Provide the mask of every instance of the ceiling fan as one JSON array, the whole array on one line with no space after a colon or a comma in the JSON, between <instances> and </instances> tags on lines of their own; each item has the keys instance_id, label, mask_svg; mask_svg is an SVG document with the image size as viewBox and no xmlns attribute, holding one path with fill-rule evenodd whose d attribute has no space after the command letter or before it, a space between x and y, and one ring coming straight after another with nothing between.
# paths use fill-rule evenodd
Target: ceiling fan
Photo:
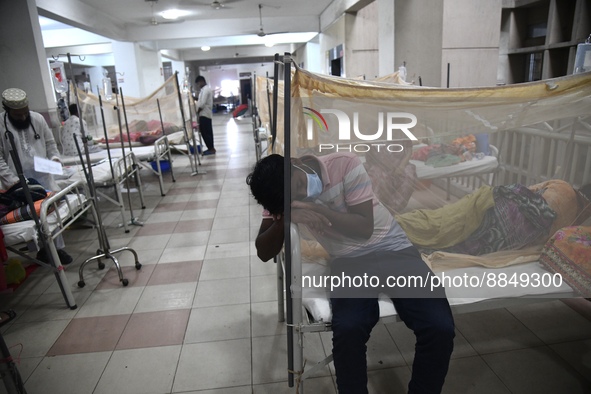
<instances>
[{"instance_id":1,"label":"ceiling fan","mask_svg":"<svg viewBox=\"0 0 591 394\"><path fill-rule=\"evenodd\" d=\"M184 19L181 19L167 20L163 18L160 19L156 18L156 14L154 12L154 5L159 1L157 0L145 0L145 1L150 3L151 11L151 15L152 15L150 20L149 23L154 26L162 24L171 24L180 23L184 22Z\"/></svg>"},{"instance_id":2,"label":"ceiling fan","mask_svg":"<svg viewBox=\"0 0 591 394\"><path fill-rule=\"evenodd\" d=\"M210 7L215 10L218 10L226 8L232 8L226 5L240 0L225 0L221 1L215 0L210 3L196 3L192 1L185 1L182 3L186 6L206 6Z\"/></svg>"},{"instance_id":3,"label":"ceiling fan","mask_svg":"<svg viewBox=\"0 0 591 394\"><path fill-rule=\"evenodd\" d=\"M267 33L264 31L262 17L262 4L258 4L259 11L260 27L259 31L255 34L260 37L264 37L268 35L277 34L283 34L288 32L281 32ZM280 7L275 7L278 8Z\"/></svg>"},{"instance_id":4,"label":"ceiling fan","mask_svg":"<svg viewBox=\"0 0 591 394\"><path fill-rule=\"evenodd\" d=\"M215 0L210 4L211 8L215 9L219 9L224 8L226 7L225 3L220 3L219 1Z\"/></svg>"}]
</instances>

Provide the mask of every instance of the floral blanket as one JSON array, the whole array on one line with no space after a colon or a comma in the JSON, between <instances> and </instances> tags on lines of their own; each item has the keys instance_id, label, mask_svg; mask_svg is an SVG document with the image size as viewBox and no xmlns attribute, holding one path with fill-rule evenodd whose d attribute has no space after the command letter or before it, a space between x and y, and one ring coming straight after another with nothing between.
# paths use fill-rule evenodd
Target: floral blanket
<instances>
[{"instance_id":1,"label":"floral blanket","mask_svg":"<svg viewBox=\"0 0 591 394\"><path fill-rule=\"evenodd\" d=\"M561 275L563 280L582 296L587 298L591 297L591 226L572 226L562 228L555 233L545 245L540 256L540 261L549 271L557 273Z\"/></svg>"}]
</instances>

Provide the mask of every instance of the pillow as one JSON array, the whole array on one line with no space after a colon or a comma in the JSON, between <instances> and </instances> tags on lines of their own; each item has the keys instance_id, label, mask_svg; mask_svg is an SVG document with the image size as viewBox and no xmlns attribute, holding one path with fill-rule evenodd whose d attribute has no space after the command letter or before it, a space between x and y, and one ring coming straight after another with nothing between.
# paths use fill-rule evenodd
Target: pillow
<instances>
[{"instance_id":1,"label":"pillow","mask_svg":"<svg viewBox=\"0 0 591 394\"><path fill-rule=\"evenodd\" d=\"M572 226L562 228L555 233L545 245L540 256L540 261L545 268L554 273L560 274L564 281L583 297L591 297L591 226Z\"/></svg>"},{"instance_id":2,"label":"pillow","mask_svg":"<svg viewBox=\"0 0 591 394\"><path fill-rule=\"evenodd\" d=\"M8 213L4 216L0 218L0 225L2 225L14 223L33 219L30 208L29 208L28 204L20 207ZM33 203L38 217L40 214L41 206L44 201L52 196L56 194L56 192L49 192L45 199L38 200ZM52 206L49 211L53 210Z\"/></svg>"}]
</instances>

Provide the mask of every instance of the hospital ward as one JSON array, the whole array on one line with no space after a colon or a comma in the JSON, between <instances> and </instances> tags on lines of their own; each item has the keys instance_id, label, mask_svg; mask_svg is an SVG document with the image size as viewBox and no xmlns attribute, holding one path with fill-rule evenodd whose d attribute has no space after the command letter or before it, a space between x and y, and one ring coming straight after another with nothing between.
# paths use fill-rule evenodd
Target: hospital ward
<instances>
[{"instance_id":1,"label":"hospital ward","mask_svg":"<svg viewBox=\"0 0 591 394\"><path fill-rule=\"evenodd\" d=\"M125 3L76 0L68 3L29 0L0 6L0 28L11 54L1 61L0 190L0 394L469 394L591 394L591 0L396 1L380 0L311 0L262 4L249 0L190 2L148 0Z\"/></svg>"}]
</instances>

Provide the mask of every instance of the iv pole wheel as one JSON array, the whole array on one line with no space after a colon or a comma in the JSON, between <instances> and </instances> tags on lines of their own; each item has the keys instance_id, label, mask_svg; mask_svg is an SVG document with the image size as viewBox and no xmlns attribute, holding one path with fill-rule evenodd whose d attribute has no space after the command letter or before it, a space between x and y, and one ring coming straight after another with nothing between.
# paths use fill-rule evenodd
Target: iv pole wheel
<instances>
[{"instance_id":1,"label":"iv pole wheel","mask_svg":"<svg viewBox=\"0 0 591 394\"><path fill-rule=\"evenodd\" d=\"M85 282L82 280L81 279L78 283L78 287L81 288L85 287Z\"/></svg>"},{"instance_id":2,"label":"iv pole wheel","mask_svg":"<svg viewBox=\"0 0 591 394\"><path fill-rule=\"evenodd\" d=\"M105 268L105 264L99 259L97 260L98 264L98 269L101 270ZM103 255L103 251L99 249L97 249L96 255L99 256L99 255Z\"/></svg>"},{"instance_id":3,"label":"iv pole wheel","mask_svg":"<svg viewBox=\"0 0 591 394\"><path fill-rule=\"evenodd\" d=\"M142 266L139 262L136 262L135 265L136 270L140 270Z\"/></svg>"},{"instance_id":4,"label":"iv pole wheel","mask_svg":"<svg viewBox=\"0 0 591 394\"><path fill-rule=\"evenodd\" d=\"M122 282L122 284L124 287L128 285L129 281L128 283L128 279L123 279Z\"/></svg>"}]
</instances>

